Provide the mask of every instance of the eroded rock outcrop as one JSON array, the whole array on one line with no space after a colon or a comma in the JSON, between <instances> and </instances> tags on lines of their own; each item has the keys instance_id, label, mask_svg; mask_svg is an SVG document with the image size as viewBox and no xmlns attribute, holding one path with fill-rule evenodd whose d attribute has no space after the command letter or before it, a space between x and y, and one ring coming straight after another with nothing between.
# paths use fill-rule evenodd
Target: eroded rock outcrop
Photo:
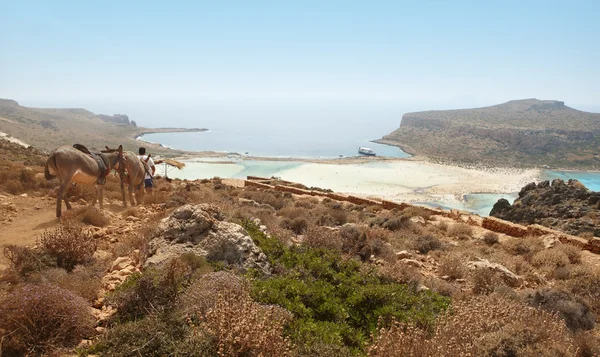
<instances>
[{"instance_id":1,"label":"eroded rock outcrop","mask_svg":"<svg viewBox=\"0 0 600 357\"><path fill-rule=\"evenodd\" d=\"M248 234L240 225L223 221L223 217L217 207L206 204L195 205L189 204L178 208L160 222L155 236L150 243L151 255L146 261L146 265L160 264L172 258L188 252L205 257L211 261L220 261L226 264L238 266L243 269L254 268L269 272L270 266L265 255Z\"/></svg>"},{"instance_id":2,"label":"eroded rock outcrop","mask_svg":"<svg viewBox=\"0 0 600 357\"><path fill-rule=\"evenodd\" d=\"M545 181L538 183L531 183L522 188L513 204L504 199L500 199L491 210L490 215L505 220L522 224L537 224L559 230L572 235L579 235L584 234L600 236L600 227L597 223L600 216L600 193L588 190L582 183L576 180L570 180L566 182L560 179L556 179L551 182Z\"/></svg>"}]
</instances>

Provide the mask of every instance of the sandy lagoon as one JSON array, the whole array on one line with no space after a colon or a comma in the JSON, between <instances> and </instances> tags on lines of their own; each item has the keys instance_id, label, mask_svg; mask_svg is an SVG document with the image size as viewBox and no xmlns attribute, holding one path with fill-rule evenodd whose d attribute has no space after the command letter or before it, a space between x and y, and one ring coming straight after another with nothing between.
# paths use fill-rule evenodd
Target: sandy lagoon
<instances>
[{"instance_id":1,"label":"sandy lagoon","mask_svg":"<svg viewBox=\"0 0 600 357\"><path fill-rule=\"evenodd\" d=\"M494 201L504 195L508 198L514 198L514 193L519 191L525 184L539 179L542 171L534 169L523 170L513 169L466 168L444 165L417 160L401 160L343 164L333 162L323 163L284 161L246 160L232 158L222 159L198 159L186 160L186 169L179 171L174 169L169 171L169 177L192 179L215 177L244 178L248 175L271 177L275 176L285 180L301 183L305 185L331 189L337 192L354 194L362 196L383 198L397 201L412 202L471 210L481 214L486 214ZM480 202L476 205L465 201L485 199L485 203Z\"/></svg>"}]
</instances>

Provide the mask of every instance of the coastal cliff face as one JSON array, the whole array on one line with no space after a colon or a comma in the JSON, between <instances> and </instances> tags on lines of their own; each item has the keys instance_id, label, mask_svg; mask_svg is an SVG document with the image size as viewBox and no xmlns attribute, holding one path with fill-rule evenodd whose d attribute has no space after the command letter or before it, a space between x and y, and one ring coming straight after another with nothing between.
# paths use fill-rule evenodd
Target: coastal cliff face
<instances>
[{"instance_id":1,"label":"coastal cliff face","mask_svg":"<svg viewBox=\"0 0 600 357\"><path fill-rule=\"evenodd\" d=\"M500 199L491 210L490 215L498 218L516 223L529 224L538 224L562 231L571 235L593 236L600 237L600 228L597 224L600 214L600 192L589 191L583 184L576 180L570 180L566 183L560 179L556 179L551 182L547 181L540 182L539 184L531 183L522 188L518 197L512 205L505 199Z\"/></svg>"},{"instance_id":2,"label":"coastal cliff face","mask_svg":"<svg viewBox=\"0 0 600 357\"><path fill-rule=\"evenodd\" d=\"M447 160L470 162L480 162L496 165L524 166L528 167L544 165L567 168L600 168L598 149L600 142L600 114L583 112L569 107L560 101L543 101L535 99L513 101L495 106L473 109L442 111L430 111L405 114L399 129L382 138L382 142L397 145L412 154Z\"/></svg>"}]
</instances>

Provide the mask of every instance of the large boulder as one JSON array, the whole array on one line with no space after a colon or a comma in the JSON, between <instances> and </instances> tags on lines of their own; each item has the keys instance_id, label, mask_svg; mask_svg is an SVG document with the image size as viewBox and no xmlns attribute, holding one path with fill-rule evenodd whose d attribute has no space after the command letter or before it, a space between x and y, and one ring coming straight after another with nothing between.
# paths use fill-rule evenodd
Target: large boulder
<instances>
[{"instance_id":1,"label":"large boulder","mask_svg":"<svg viewBox=\"0 0 600 357\"><path fill-rule=\"evenodd\" d=\"M471 261L466 264L472 270L483 269L491 271L500 276L501 279L508 285L513 287L517 287L521 285L524 281L522 277L514 273L504 266L500 264L491 262L485 259L480 258L476 261Z\"/></svg>"},{"instance_id":2,"label":"large boulder","mask_svg":"<svg viewBox=\"0 0 600 357\"><path fill-rule=\"evenodd\" d=\"M268 273L270 270L270 266L265 255L259 247L255 245L252 239L241 225L222 221L223 217L217 207L206 204L192 205L188 204L178 208L160 222L154 237L150 242L151 254L146 262L146 266L159 264L185 253L193 253L197 255L206 257L209 261L219 261L229 265L233 265L243 269L256 268Z\"/></svg>"}]
</instances>

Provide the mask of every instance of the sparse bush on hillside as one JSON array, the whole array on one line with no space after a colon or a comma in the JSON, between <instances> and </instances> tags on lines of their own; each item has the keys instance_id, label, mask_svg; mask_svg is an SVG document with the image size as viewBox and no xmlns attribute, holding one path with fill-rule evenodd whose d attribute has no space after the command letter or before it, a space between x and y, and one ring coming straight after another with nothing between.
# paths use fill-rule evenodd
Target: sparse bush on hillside
<instances>
[{"instance_id":1,"label":"sparse bush on hillside","mask_svg":"<svg viewBox=\"0 0 600 357\"><path fill-rule=\"evenodd\" d=\"M214 357L218 356L215 342L212 336L201 328L191 325L184 319L177 314L166 314L151 315L145 318L129 322L121 323L109 329L87 352L101 355L105 357L127 357L144 356L152 357L175 356L206 356Z\"/></svg>"},{"instance_id":2,"label":"sparse bush on hillside","mask_svg":"<svg viewBox=\"0 0 600 357\"><path fill-rule=\"evenodd\" d=\"M535 291L527 296L527 300L531 305L542 309L549 312L556 312L561 318L565 320L566 325L571 331L588 330L593 329L595 325L595 319L588 306L582 301L564 291L546 288Z\"/></svg>"},{"instance_id":3,"label":"sparse bush on hillside","mask_svg":"<svg viewBox=\"0 0 600 357\"><path fill-rule=\"evenodd\" d=\"M56 266L56 260L44 251L27 247L14 245L6 245L3 249L3 254L7 259L9 263L9 269L20 276L24 277L34 272L42 270L49 267Z\"/></svg>"},{"instance_id":4,"label":"sparse bush on hillside","mask_svg":"<svg viewBox=\"0 0 600 357\"><path fill-rule=\"evenodd\" d=\"M207 329L216 339L217 348L219 356L288 356L292 355L291 347L288 338L283 335L284 328L291 319L291 314L278 306L265 306L252 301L249 296L221 293L218 297L213 308L207 311L205 320Z\"/></svg>"},{"instance_id":5,"label":"sparse bush on hillside","mask_svg":"<svg viewBox=\"0 0 600 357\"><path fill-rule=\"evenodd\" d=\"M423 208L416 206L410 206L402 211L403 215L409 217L413 217L418 216L423 218L427 221L431 219L432 213Z\"/></svg>"},{"instance_id":6,"label":"sparse bush on hillside","mask_svg":"<svg viewBox=\"0 0 600 357\"><path fill-rule=\"evenodd\" d=\"M57 348L75 346L83 337L91 337L93 330L94 322L85 300L63 289L50 285L35 285L28 284L19 287L0 302L0 337L2 353L9 356L39 355Z\"/></svg>"},{"instance_id":7,"label":"sparse bush on hillside","mask_svg":"<svg viewBox=\"0 0 600 357\"><path fill-rule=\"evenodd\" d=\"M500 246L507 252L513 255L525 255L523 256L531 255L543 250L544 246L540 239L533 237L525 237L523 238L511 239L504 243Z\"/></svg>"},{"instance_id":8,"label":"sparse bush on hillside","mask_svg":"<svg viewBox=\"0 0 600 357\"><path fill-rule=\"evenodd\" d=\"M554 270L555 268L568 266L569 262L569 257L561 250L554 248L538 251L531 259L531 264L538 268L542 269L546 272Z\"/></svg>"},{"instance_id":9,"label":"sparse bush on hillside","mask_svg":"<svg viewBox=\"0 0 600 357\"><path fill-rule=\"evenodd\" d=\"M600 316L600 271L596 268L592 268L588 266L586 267L578 267L571 271L571 278L564 285L571 293L579 297L585 301L596 315L596 316Z\"/></svg>"},{"instance_id":10,"label":"sparse bush on hillside","mask_svg":"<svg viewBox=\"0 0 600 357\"><path fill-rule=\"evenodd\" d=\"M110 219L103 214L100 210L95 207L87 206L84 211L82 218L82 222L96 227L102 227L106 226L110 223Z\"/></svg>"},{"instance_id":11,"label":"sparse bush on hillside","mask_svg":"<svg viewBox=\"0 0 600 357\"><path fill-rule=\"evenodd\" d=\"M248 190L242 192L239 196L243 198L251 199L259 203L269 205L277 210L282 209L286 204L286 203L281 193L276 194L266 191L258 191Z\"/></svg>"},{"instance_id":12,"label":"sparse bush on hillside","mask_svg":"<svg viewBox=\"0 0 600 357\"><path fill-rule=\"evenodd\" d=\"M214 309L218 299L219 294L240 296L249 294L249 287L246 281L232 273L223 271L219 271L205 274L191 284L180 298L181 305L188 316L196 316L203 319L209 310Z\"/></svg>"},{"instance_id":13,"label":"sparse bush on hillside","mask_svg":"<svg viewBox=\"0 0 600 357\"><path fill-rule=\"evenodd\" d=\"M527 307L516 301L494 294L489 296L479 296L455 302L452 314L440 318L432 334L411 325L396 323L389 328L380 329L369 351L369 357L406 356L440 357L469 356L576 356L576 347L571 335L562 322L552 315L543 311Z\"/></svg>"},{"instance_id":14,"label":"sparse bush on hillside","mask_svg":"<svg viewBox=\"0 0 600 357\"><path fill-rule=\"evenodd\" d=\"M408 216L403 216L401 217L395 217L390 219L386 221L381 225L382 227L391 231L397 231L403 229L408 229L411 224L410 220Z\"/></svg>"},{"instance_id":15,"label":"sparse bush on hillside","mask_svg":"<svg viewBox=\"0 0 600 357\"><path fill-rule=\"evenodd\" d=\"M303 244L308 246L314 248L328 249L340 252L342 251L342 240L339 232L325 227L314 226L309 228L304 236Z\"/></svg>"},{"instance_id":16,"label":"sparse bush on hillside","mask_svg":"<svg viewBox=\"0 0 600 357\"><path fill-rule=\"evenodd\" d=\"M92 267L86 267L79 265L70 273L61 268L50 268L31 276L28 281L43 283L48 283L69 291L85 299L89 302L92 302L98 298L98 294L101 288L101 279L105 272L106 267L102 266Z\"/></svg>"},{"instance_id":17,"label":"sparse bush on hillside","mask_svg":"<svg viewBox=\"0 0 600 357\"><path fill-rule=\"evenodd\" d=\"M462 237L468 238L472 237L473 233L473 228L469 225L465 223L455 223L450 226L447 231L449 235L459 238L464 238Z\"/></svg>"},{"instance_id":18,"label":"sparse bush on hillside","mask_svg":"<svg viewBox=\"0 0 600 357\"><path fill-rule=\"evenodd\" d=\"M432 235L423 235L419 236L411 242L412 247L420 253L425 254L433 250L437 250L442 248L442 244L438 238Z\"/></svg>"},{"instance_id":19,"label":"sparse bush on hillside","mask_svg":"<svg viewBox=\"0 0 600 357\"><path fill-rule=\"evenodd\" d=\"M117 317L125 321L129 321L133 320L154 314L160 314L171 311L176 304L177 298L182 291L183 287L186 286L194 275L195 270L202 268L189 263L189 260L180 258L174 258L160 267L146 269L143 274L135 274L131 276L114 291L115 292L107 297L107 303L116 307L118 311Z\"/></svg>"},{"instance_id":20,"label":"sparse bush on hillside","mask_svg":"<svg viewBox=\"0 0 600 357\"><path fill-rule=\"evenodd\" d=\"M491 232L486 232L483 237L483 240L486 244L491 246L495 244L499 243L499 236L497 233L493 232L489 231Z\"/></svg>"},{"instance_id":21,"label":"sparse bush on hillside","mask_svg":"<svg viewBox=\"0 0 600 357\"><path fill-rule=\"evenodd\" d=\"M450 279L454 280L464 278L466 275L466 269L463 258L458 256L446 256L441 262L438 268L438 276L446 276Z\"/></svg>"},{"instance_id":22,"label":"sparse bush on hillside","mask_svg":"<svg viewBox=\"0 0 600 357\"><path fill-rule=\"evenodd\" d=\"M570 263L573 264L577 264L581 263L581 249L573 245L569 244L558 244L555 248L564 253L568 258Z\"/></svg>"},{"instance_id":23,"label":"sparse bush on hillside","mask_svg":"<svg viewBox=\"0 0 600 357\"><path fill-rule=\"evenodd\" d=\"M54 230L44 232L38 241L39 246L48 254L56 259L57 266L70 271L78 264L85 264L91 262L94 253L97 247L97 241L92 238L91 235L80 226L69 223L57 226Z\"/></svg>"}]
</instances>

